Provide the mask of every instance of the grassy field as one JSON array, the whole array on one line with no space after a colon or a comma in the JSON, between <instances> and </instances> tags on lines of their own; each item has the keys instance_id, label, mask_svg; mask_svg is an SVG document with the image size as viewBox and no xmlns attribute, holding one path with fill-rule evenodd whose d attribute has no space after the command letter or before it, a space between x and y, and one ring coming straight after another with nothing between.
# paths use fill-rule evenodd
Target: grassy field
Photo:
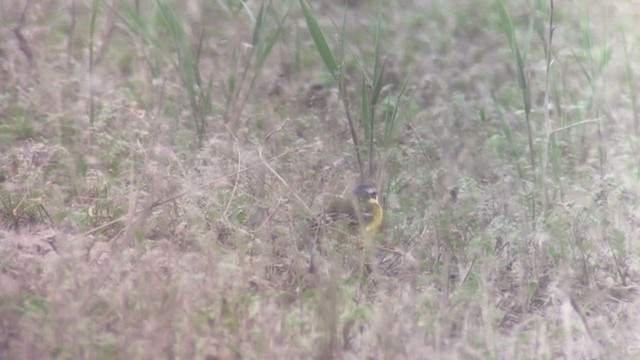
<instances>
[{"instance_id":1,"label":"grassy field","mask_svg":"<svg viewBox=\"0 0 640 360\"><path fill-rule=\"evenodd\" d=\"M459 0L401 1L273 1L0 0L0 359L640 359L640 206L640 165L638 87L640 72L640 9L634 1ZM320 237L321 249L309 248L308 223L333 196L347 194L361 180L377 184L386 217L380 234L349 239L330 231Z\"/></svg>"}]
</instances>

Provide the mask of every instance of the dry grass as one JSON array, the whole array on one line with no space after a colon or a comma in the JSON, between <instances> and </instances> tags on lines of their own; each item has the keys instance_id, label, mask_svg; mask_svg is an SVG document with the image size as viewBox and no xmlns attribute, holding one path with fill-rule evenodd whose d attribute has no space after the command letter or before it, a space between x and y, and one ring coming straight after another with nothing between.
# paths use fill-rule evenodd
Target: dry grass
<instances>
[{"instance_id":1,"label":"dry grass","mask_svg":"<svg viewBox=\"0 0 640 360\"><path fill-rule=\"evenodd\" d=\"M632 2L557 2L551 66L547 65L549 3L519 0L506 4L520 49L527 49L524 72L531 100L530 129L526 125L522 91L517 82L518 67L505 36L494 0L383 2L381 55L386 57L385 75L374 133L375 176L387 214L383 232L363 245L324 236L321 252L304 248L306 219L322 209L323 199L349 190L359 176L342 100L311 40L298 1L266 1L260 23L260 4L232 1L94 1L27 1L0 0L0 243L0 357L6 359L87 358L184 358L207 359L253 358L454 359L630 359L640 357L639 166L637 96L640 51L635 22L640 14ZM348 99L357 121L361 75L358 60L368 69L375 55L372 37L377 5L367 2L313 1L313 8L332 47L338 49L344 10L347 18L344 72ZM382 122L407 75L409 84L400 104L400 126L391 138L384 138Z\"/></svg>"}]
</instances>

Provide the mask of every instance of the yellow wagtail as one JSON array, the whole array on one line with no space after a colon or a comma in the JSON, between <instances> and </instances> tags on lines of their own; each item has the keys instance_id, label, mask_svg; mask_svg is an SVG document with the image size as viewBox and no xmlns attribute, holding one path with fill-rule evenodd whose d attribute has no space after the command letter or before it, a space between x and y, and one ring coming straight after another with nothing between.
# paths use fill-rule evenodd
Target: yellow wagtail
<instances>
[{"instance_id":1,"label":"yellow wagtail","mask_svg":"<svg viewBox=\"0 0 640 360\"><path fill-rule=\"evenodd\" d=\"M377 232L379 230L383 220L383 211L378 201L376 186L372 184L362 184L357 186L350 197L346 198L339 198L332 201L326 209L326 214L332 222L337 224L342 223L346 224L351 232L355 230L360 232L365 231L369 233Z\"/></svg>"},{"instance_id":2,"label":"yellow wagtail","mask_svg":"<svg viewBox=\"0 0 640 360\"><path fill-rule=\"evenodd\" d=\"M306 234L301 247L312 247L322 251L323 247L321 239L328 234L335 240L343 241L349 238L363 240L380 230L383 219L383 210L378 201L377 192L375 185L369 184L362 184L357 186L350 196L333 199L326 208L323 216L312 220L307 224ZM312 250L309 268L309 272L315 272L314 254Z\"/></svg>"}]
</instances>

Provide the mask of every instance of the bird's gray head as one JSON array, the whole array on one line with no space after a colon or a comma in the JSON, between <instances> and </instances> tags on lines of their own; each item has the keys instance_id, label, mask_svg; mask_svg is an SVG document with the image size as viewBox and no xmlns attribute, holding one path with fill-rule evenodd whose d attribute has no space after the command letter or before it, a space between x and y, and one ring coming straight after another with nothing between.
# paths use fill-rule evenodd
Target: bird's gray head
<instances>
[{"instance_id":1,"label":"bird's gray head","mask_svg":"<svg viewBox=\"0 0 640 360\"><path fill-rule=\"evenodd\" d=\"M366 200L373 199L377 200L377 190L374 184L362 184L358 186L357 186L355 190L354 191L355 196L360 200Z\"/></svg>"}]
</instances>

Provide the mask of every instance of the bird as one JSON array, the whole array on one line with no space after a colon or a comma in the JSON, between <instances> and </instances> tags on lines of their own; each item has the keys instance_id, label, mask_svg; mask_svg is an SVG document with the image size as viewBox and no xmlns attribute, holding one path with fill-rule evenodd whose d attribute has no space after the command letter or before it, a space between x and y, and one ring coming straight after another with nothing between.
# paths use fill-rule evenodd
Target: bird
<instances>
[{"instance_id":1,"label":"bird","mask_svg":"<svg viewBox=\"0 0 640 360\"><path fill-rule=\"evenodd\" d=\"M372 184L359 184L352 192L349 196L334 198L325 209L323 214L308 222L308 228L316 232L322 228L327 227L335 229L342 233L350 235L369 235L374 234L379 231L383 221L383 211L381 206L378 201L378 196L376 186Z\"/></svg>"},{"instance_id":2,"label":"bird","mask_svg":"<svg viewBox=\"0 0 640 360\"><path fill-rule=\"evenodd\" d=\"M378 200L376 185L364 183L357 186L349 195L332 199L321 214L307 222L305 233L299 245L299 250L306 249L309 253L309 260L308 273L312 274L317 272L318 267L323 268L322 263L323 256L317 257L316 252L326 255L331 243L337 240L337 244L350 245L355 245L360 249L374 235L379 232L383 221L383 210ZM353 268L358 268L362 265L357 260ZM363 264L368 268L368 264Z\"/></svg>"},{"instance_id":3,"label":"bird","mask_svg":"<svg viewBox=\"0 0 640 360\"><path fill-rule=\"evenodd\" d=\"M338 198L333 200L326 209L325 213L333 223L346 223L351 233L358 231L365 231L370 234L378 232L383 220L383 211L381 206L378 201L378 196L376 186L372 184L361 184L356 187L348 198Z\"/></svg>"}]
</instances>

